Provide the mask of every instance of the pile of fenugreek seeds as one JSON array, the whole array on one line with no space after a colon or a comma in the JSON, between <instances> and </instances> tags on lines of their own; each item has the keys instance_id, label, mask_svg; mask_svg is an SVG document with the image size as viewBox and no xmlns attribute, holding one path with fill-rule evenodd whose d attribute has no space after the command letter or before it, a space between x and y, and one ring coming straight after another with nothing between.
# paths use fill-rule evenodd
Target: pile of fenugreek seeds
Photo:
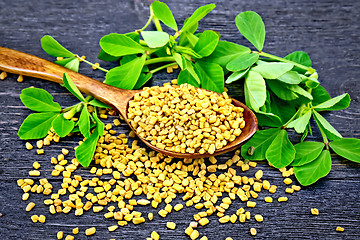
<instances>
[{"instance_id":1,"label":"pile of fenugreek seeds","mask_svg":"<svg viewBox=\"0 0 360 240\"><path fill-rule=\"evenodd\" d=\"M243 108L234 106L226 92L219 94L185 84L178 86L166 85L162 87L158 87L144 88L144 91L135 95L133 99L129 102L128 113L129 121L139 136L143 138L158 148L179 153L198 153L203 154L207 152L211 154L227 145L228 143L233 141L241 134L245 124L243 116Z\"/></svg>"}]
</instances>

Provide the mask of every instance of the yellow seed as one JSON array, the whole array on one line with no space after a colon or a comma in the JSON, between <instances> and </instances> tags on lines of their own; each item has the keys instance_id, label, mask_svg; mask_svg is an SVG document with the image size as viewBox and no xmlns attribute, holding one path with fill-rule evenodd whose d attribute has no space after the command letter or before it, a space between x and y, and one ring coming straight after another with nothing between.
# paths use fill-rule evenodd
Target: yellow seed
<instances>
[{"instance_id":1,"label":"yellow seed","mask_svg":"<svg viewBox=\"0 0 360 240\"><path fill-rule=\"evenodd\" d=\"M3 80L7 77L7 73L6 72L2 72L0 75L0 80Z\"/></svg>"},{"instance_id":2,"label":"yellow seed","mask_svg":"<svg viewBox=\"0 0 360 240\"><path fill-rule=\"evenodd\" d=\"M19 75L17 79L17 83L18 81L19 83L23 82L23 76L21 75Z\"/></svg>"},{"instance_id":3,"label":"yellow seed","mask_svg":"<svg viewBox=\"0 0 360 240\"><path fill-rule=\"evenodd\" d=\"M201 240L207 240L209 239L205 236L204 236L199 239Z\"/></svg>"},{"instance_id":4,"label":"yellow seed","mask_svg":"<svg viewBox=\"0 0 360 240\"><path fill-rule=\"evenodd\" d=\"M66 240L74 240L74 236L71 235L67 235L65 239Z\"/></svg>"},{"instance_id":5,"label":"yellow seed","mask_svg":"<svg viewBox=\"0 0 360 240\"><path fill-rule=\"evenodd\" d=\"M278 202L283 202L288 201L288 198L286 197L279 197L278 200Z\"/></svg>"},{"instance_id":6,"label":"yellow seed","mask_svg":"<svg viewBox=\"0 0 360 240\"><path fill-rule=\"evenodd\" d=\"M191 226L187 227L185 230L185 235L186 233L189 237L194 230Z\"/></svg>"},{"instance_id":7,"label":"yellow seed","mask_svg":"<svg viewBox=\"0 0 360 240\"><path fill-rule=\"evenodd\" d=\"M183 204L176 204L174 207L175 212L176 211L181 211L179 210L183 209Z\"/></svg>"},{"instance_id":8,"label":"yellow seed","mask_svg":"<svg viewBox=\"0 0 360 240\"><path fill-rule=\"evenodd\" d=\"M247 201L247 207L255 207L256 206L256 202L251 201Z\"/></svg>"},{"instance_id":9,"label":"yellow seed","mask_svg":"<svg viewBox=\"0 0 360 240\"><path fill-rule=\"evenodd\" d=\"M87 236L95 234L96 230L96 228L94 227L92 227L87 229L86 228L85 233Z\"/></svg>"},{"instance_id":10,"label":"yellow seed","mask_svg":"<svg viewBox=\"0 0 360 240\"><path fill-rule=\"evenodd\" d=\"M22 200L26 201L27 199L28 201L29 195L30 197L29 193L24 193L22 196Z\"/></svg>"},{"instance_id":11,"label":"yellow seed","mask_svg":"<svg viewBox=\"0 0 360 240\"><path fill-rule=\"evenodd\" d=\"M35 203L31 202L27 205L26 210L27 212L31 211L35 206Z\"/></svg>"},{"instance_id":12,"label":"yellow seed","mask_svg":"<svg viewBox=\"0 0 360 240\"><path fill-rule=\"evenodd\" d=\"M251 235L255 236L257 233L257 232L255 228L251 228L250 231Z\"/></svg>"},{"instance_id":13,"label":"yellow seed","mask_svg":"<svg viewBox=\"0 0 360 240\"><path fill-rule=\"evenodd\" d=\"M33 149L33 147L31 143L27 142L26 143L25 145L27 150L29 150Z\"/></svg>"},{"instance_id":14,"label":"yellow seed","mask_svg":"<svg viewBox=\"0 0 360 240\"><path fill-rule=\"evenodd\" d=\"M288 185L292 183L293 181L289 178L285 178L284 181L285 184Z\"/></svg>"},{"instance_id":15,"label":"yellow seed","mask_svg":"<svg viewBox=\"0 0 360 240\"><path fill-rule=\"evenodd\" d=\"M190 238L193 240L197 239L199 236L199 232L197 230L193 230L191 234L190 233Z\"/></svg>"},{"instance_id":16,"label":"yellow seed","mask_svg":"<svg viewBox=\"0 0 360 240\"><path fill-rule=\"evenodd\" d=\"M39 222L41 223L45 223L46 219L47 218L43 215L40 215L39 218Z\"/></svg>"},{"instance_id":17,"label":"yellow seed","mask_svg":"<svg viewBox=\"0 0 360 240\"><path fill-rule=\"evenodd\" d=\"M137 199L137 204L142 205L146 205L150 204L150 201L145 199L139 199L138 201Z\"/></svg>"},{"instance_id":18,"label":"yellow seed","mask_svg":"<svg viewBox=\"0 0 360 240\"><path fill-rule=\"evenodd\" d=\"M103 210L103 207L101 206L94 206L93 208L93 212L99 212Z\"/></svg>"},{"instance_id":19,"label":"yellow seed","mask_svg":"<svg viewBox=\"0 0 360 240\"><path fill-rule=\"evenodd\" d=\"M209 222L210 221L206 218L202 218L199 220L199 224L202 226L207 225Z\"/></svg>"},{"instance_id":20,"label":"yellow seed","mask_svg":"<svg viewBox=\"0 0 360 240\"><path fill-rule=\"evenodd\" d=\"M176 224L173 222L167 222L166 224L167 228L171 229L175 229L176 228Z\"/></svg>"},{"instance_id":21,"label":"yellow seed","mask_svg":"<svg viewBox=\"0 0 360 240\"><path fill-rule=\"evenodd\" d=\"M286 188L285 192L291 194L295 191L294 190L293 188Z\"/></svg>"},{"instance_id":22,"label":"yellow seed","mask_svg":"<svg viewBox=\"0 0 360 240\"><path fill-rule=\"evenodd\" d=\"M273 198L271 197L266 197L264 198L265 202L270 203L274 202L273 201Z\"/></svg>"},{"instance_id":23,"label":"yellow seed","mask_svg":"<svg viewBox=\"0 0 360 240\"><path fill-rule=\"evenodd\" d=\"M135 217L137 218L133 218L132 221L134 224L139 224L145 222L145 218L143 217Z\"/></svg>"},{"instance_id":24,"label":"yellow seed","mask_svg":"<svg viewBox=\"0 0 360 240\"><path fill-rule=\"evenodd\" d=\"M255 174L255 178L257 179L261 179L263 175L263 171L262 170L258 170Z\"/></svg>"},{"instance_id":25,"label":"yellow seed","mask_svg":"<svg viewBox=\"0 0 360 240\"><path fill-rule=\"evenodd\" d=\"M319 215L319 210L316 208L311 208L311 214L314 215Z\"/></svg>"},{"instance_id":26,"label":"yellow seed","mask_svg":"<svg viewBox=\"0 0 360 240\"><path fill-rule=\"evenodd\" d=\"M292 189L295 191L300 191L301 189L301 187L296 185L292 185Z\"/></svg>"},{"instance_id":27,"label":"yellow seed","mask_svg":"<svg viewBox=\"0 0 360 240\"><path fill-rule=\"evenodd\" d=\"M118 227L118 225L112 225L114 226L109 226L108 229L109 232L111 232L115 231Z\"/></svg>"},{"instance_id":28,"label":"yellow seed","mask_svg":"<svg viewBox=\"0 0 360 240\"><path fill-rule=\"evenodd\" d=\"M263 220L263 216L261 215L255 215L254 217L257 222L262 222Z\"/></svg>"},{"instance_id":29,"label":"yellow seed","mask_svg":"<svg viewBox=\"0 0 360 240\"><path fill-rule=\"evenodd\" d=\"M230 216L226 215L226 216L219 218L219 222L222 223L226 223L230 221Z\"/></svg>"},{"instance_id":30,"label":"yellow seed","mask_svg":"<svg viewBox=\"0 0 360 240\"><path fill-rule=\"evenodd\" d=\"M44 154L44 149L37 149L37 154L39 155Z\"/></svg>"},{"instance_id":31,"label":"yellow seed","mask_svg":"<svg viewBox=\"0 0 360 240\"><path fill-rule=\"evenodd\" d=\"M342 227L338 227L340 226L336 227L336 231L341 232L345 231L344 230L344 228Z\"/></svg>"},{"instance_id":32,"label":"yellow seed","mask_svg":"<svg viewBox=\"0 0 360 240\"><path fill-rule=\"evenodd\" d=\"M150 221L153 220L153 213L149 212L151 213L148 213L148 218Z\"/></svg>"},{"instance_id":33,"label":"yellow seed","mask_svg":"<svg viewBox=\"0 0 360 240\"><path fill-rule=\"evenodd\" d=\"M118 221L118 225L120 226L124 226L127 225L127 221Z\"/></svg>"},{"instance_id":34,"label":"yellow seed","mask_svg":"<svg viewBox=\"0 0 360 240\"><path fill-rule=\"evenodd\" d=\"M94 70L99 69L97 68L101 65L99 63L95 63L93 67L92 65L92 69Z\"/></svg>"},{"instance_id":35,"label":"yellow seed","mask_svg":"<svg viewBox=\"0 0 360 240\"><path fill-rule=\"evenodd\" d=\"M230 220L231 223L235 223L237 219L237 215L236 214L232 214L234 215L231 215Z\"/></svg>"},{"instance_id":36,"label":"yellow seed","mask_svg":"<svg viewBox=\"0 0 360 240\"><path fill-rule=\"evenodd\" d=\"M31 170L33 171L29 171L29 176L40 176L40 171L36 170Z\"/></svg>"},{"instance_id":37,"label":"yellow seed","mask_svg":"<svg viewBox=\"0 0 360 240\"><path fill-rule=\"evenodd\" d=\"M277 186L273 185L271 185L268 191L271 193L275 193L277 188Z\"/></svg>"},{"instance_id":38,"label":"yellow seed","mask_svg":"<svg viewBox=\"0 0 360 240\"><path fill-rule=\"evenodd\" d=\"M151 234L151 238L155 240L159 240L160 236L159 235L156 231L153 231Z\"/></svg>"},{"instance_id":39,"label":"yellow seed","mask_svg":"<svg viewBox=\"0 0 360 240\"><path fill-rule=\"evenodd\" d=\"M32 215L31 218L32 222L36 223L37 221L38 223L39 218L40 217L36 215Z\"/></svg>"},{"instance_id":40,"label":"yellow seed","mask_svg":"<svg viewBox=\"0 0 360 240\"><path fill-rule=\"evenodd\" d=\"M58 232L57 233L57 239L59 240L63 239L63 233L64 232L60 231Z\"/></svg>"}]
</instances>

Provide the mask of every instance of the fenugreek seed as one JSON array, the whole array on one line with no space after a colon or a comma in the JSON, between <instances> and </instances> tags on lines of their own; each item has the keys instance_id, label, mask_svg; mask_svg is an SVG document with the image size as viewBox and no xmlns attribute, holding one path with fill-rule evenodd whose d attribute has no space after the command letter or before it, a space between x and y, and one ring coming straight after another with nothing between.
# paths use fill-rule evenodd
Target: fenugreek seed
<instances>
[{"instance_id":1,"label":"fenugreek seed","mask_svg":"<svg viewBox=\"0 0 360 240\"><path fill-rule=\"evenodd\" d=\"M266 197L264 198L265 202L270 203L274 202L273 201L272 197Z\"/></svg>"},{"instance_id":2,"label":"fenugreek seed","mask_svg":"<svg viewBox=\"0 0 360 240\"><path fill-rule=\"evenodd\" d=\"M63 239L63 233L64 232L60 231L58 232L57 233L57 239L59 240Z\"/></svg>"},{"instance_id":3,"label":"fenugreek seed","mask_svg":"<svg viewBox=\"0 0 360 240\"><path fill-rule=\"evenodd\" d=\"M255 178L257 179L261 179L263 175L263 171L262 170L258 170L255 174Z\"/></svg>"},{"instance_id":4,"label":"fenugreek seed","mask_svg":"<svg viewBox=\"0 0 360 240\"><path fill-rule=\"evenodd\" d=\"M277 186L273 185L271 185L268 191L271 193L275 193L277 189Z\"/></svg>"},{"instance_id":5,"label":"fenugreek seed","mask_svg":"<svg viewBox=\"0 0 360 240\"><path fill-rule=\"evenodd\" d=\"M257 232L255 228L251 228L250 231L251 235L255 236L257 233Z\"/></svg>"},{"instance_id":6,"label":"fenugreek seed","mask_svg":"<svg viewBox=\"0 0 360 240\"><path fill-rule=\"evenodd\" d=\"M44 149L37 149L37 154L39 155L44 154Z\"/></svg>"},{"instance_id":7,"label":"fenugreek seed","mask_svg":"<svg viewBox=\"0 0 360 240\"><path fill-rule=\"evenodd\" d=\"M26 210L27 212L31 211L35 206L35 203L31 202L27 205Z\"/></svg>"},{"instance_id":8,"label":"fenugreek seed","mask_svg":"<svg viewBox=\"0 0 360 240\"><path fill-rule=\"evenodd\" d=\"M43 215L40 215L38 220L39 220L40 223L45 223L46 219L47 218Z\"/></svg>"},{"instance_id":9,"label":"fenugreek seed","mask_svg":"<svg viewBox=\"0 0 360 240\"><path fill-rule=\"evenodd\" d=\"M148 213L148 218L150 221L153 220L153 213L149 212L151 213Z\"/></svg>"},{"instance_id":10,"label":"fenugreek seed","mask_svg":"<svg viewBox=\"0 0 360 240\"><path fill-rule=\"evenodd\" d=\"M29 150L33 149L33 147L31 143L27 142L26 143L25 145L27 150Z\"/></svg>"},{"instance_id":11,"label":"fenugreek seed","mask_svg":"<svg viewBox=\"0 0 360 240\"><path fill-rule=\"evenodd\" d=\"M118 225L112 225L114 226L109 226L108 229L109 232L111 232L115 231L118 227Z\"/></svg>"},{"instance_id":12,"label":"fenugreek seed","mask_svg":"<svg viewBox=\"0 0 360 240\"><path fill-rule=\"evenodd\" d=\"M231 215L230 220L231 223L235 223L237 219L237 215L236 214L232 214L234 215Z\"/></svg>"},{"instance_id":13,"label":"fenugreek seed","mask_svg":"<svg viewBox=\"0 0 360 240\"><path fill-rule=\"evenodd\" d=\"M193 240L197 239L199 236L199 232L197 230L193 230L191 234L190 233L190 238Z\"/></svg>"},{"instance_id":14,"label":"fenugreek seed","mask_svg":"<svg viewBox=\"0 0 360 240\"><path fill-rule=\"evenodd\" d=\"M191 226L187 227L185 230L185 235L186 233L189 237L194 230Z\"/></svg>"},{"instance_id":15,"label":"fenugreek seed","mask_svg":"<svg viewBox=\"0 0 360 240\"><path fill-rule=\"evenodd\" d=\"M39 217L38 215L37 215L32 215L31 218L32 222L36 223L37 221L38 223Z\"/></svg>"},{"instance_id":16,"label":"fenugreek seed","mask_svg":"<svg viewBox=\"0 0 360 240\"><path fill-rule=\"evenodd\" d=\"M67 235L65 239L66 240L74 240L74 236L71 235Z\"/></svg>"},{"instance_id":17,"label":"fenugreek seed","mask_svg":"<svg viewBox=\"0 0 360 240\"><path fill-rule=\"evenodd\" d=\"M22 196L22 200L26 201L26 199L27 201L30 195L29 193L24 193Z\"/></svg>"},{"instance_id":18,"label":"fenugreek seed","mask_svg":"<svg viewBox=\"0 0 360 240\"><path fill-rule=\"evenodd\" d=\"M172 229L172 230L176 228L176 224L173 222L167 222L166 224L167 228Z\"/></svg>"},{"instance_id":19,"label":"fenugreek seed","mask_svg":"<svg viewBox=\"0 0 360 240\"><path fill-rule=\"evenodd\" d=\"M190 222L189 226L193 228L193 229L198 227L198 222L194 221ZM200 219L199 218L199 220L200 220Z\"/></svg>"},{"instance_id":20,"label":"fenugreek seed","mask_svg":"<svg viewBox=\"0 0 360 240\"><path fill-rule=\"evenodd\" d=\"M138 218L133 218L132 220L133 224L139 224L145 222L145 218L141 217L136 217Z\"/></svg>"},{"instance_id":21,"label":"fenugreek seed","mask_svg":"<svg viewBox=\"0 0 360 240\"><path fill-rule=\"evenodd\" d=\"M209 239L205 236L204 236L199 239L201 240L207 240Z\"/></svg>"},{"instance_id":22,"label":"fenugreek seed","mask_svg":"<svg viewBox=\"0 0 360 240\"><path fill-rule=\"evenodd\" d=\"M87 229L86 228L85 233L87 236L95 234L96 230L96 228L94 227L92 227Z\"/></svg>"},{"instance_id":23,"label":"fenugreek seed","mask_svg":"<svg viewBox=\"0 0 360 240\"><path fill-rule=\"evenodd\" d=\"M249 148L247 152L248 155L251 156L253 155L255 151L255 147L253 146L249 147Z\"/></svg>"},{"instance_id":24,"label":"fenugreek seed","mask_svg":"<svg viewBox=\"0 0 360 240\"><path fill-rule=\"evenodd\" d=\"M101 65L99 63L95 63L92 67L93 70L99 69L97 68Z\"/></svg>"},{"instance_id":25,"label":"fenugreek seed","mask_svg":"<svg viewBox=\"0 0 360 240\"><path fill-rule=\"evenodd\" d=\"M255 215L254 217L257 222L262 222L263 220L263 216L261 215Z\"/></svg>"},{"instance_id":26,"label":"fenugreek seed","mask_svg":"<svg viewBox=\"0 0 360 240\"><path fill-rule=\"evenodd\" d=\"M300 191L301 189L301 187L296 185L292 185L292 189L295 191Z\"/></svg>"},{"instance_id":27,"label":"fenugreek seed","mask_svg":"<svg viewBox=\"0 0 360 240\"><path fill-rule=\"evenodd\" d=\"M341 232L345 231L344 230L344 228L342 227L338 227L340 226L336 227L336 231Z\"/></svg>"},{"instance_id":28,"label":"fenugreek seed","mask_svg":"<svg viewBox=\"0 0 360 240\"><path fill-rule=\"evenodd\" d=\"M279 197L278 200L278 202L283 202L288 201L288 198L286 197Z\"/></svg>"},{"instance_id":29,"label":"fenugreek seed","mask_svg":"<svg viewBox=\"0 0 360 240\"><path fill-rule=\"evenodd\" d=\"M290 185L293 181L289 178L285 178L284 181L284 182L286 185Z\"/></svg>"},{"instance_id":30,"label":"fenugreek seed","mask_svg":"<svg viewBox=\"0 0 360 240\"><path fill-rule=\"evenodd\" d=\"M222 223L226 223L230 221L230 216L226 215L226 216L219 218L219 222Z\"/></svg>"},{"instance_id":31,"label":"fenugreek seed","mask_svg":"<svg viewBox=\"0 0 360 240\"><path fill-rule=\"evenodd\" d=\"M311 214L314 215L319 215L319 210L316 208L311 208Z\"/></svg>"},{"instance_id":32,"label":"fenugreek seed","mask_svg":"<svg viewBox=\"0 0 360 240\"><path fill-rule=\"evenodd\" d=\"M29 171L29 176L40 176L40 171L36 170L31 170L33 171Z\"/></svg>"},{"instance_id":33,"label":"fenugreek seed","mask_svg":"<svg viewBox=\"0 0 360 240\"><path fill-rule=\"evenodd\" d=\"M202 226L207 225L209 222L210 221L206 218L202 218L199 220L199 224Z\"/></svg>"},{"instance_id":34,"label":"fenugreek seed","mask_svg":"<svg viewBox=\"0 0 360 240\"><path fill-rule=\"evenodd\" d=\"M139 199L138 201L137 199L137 204L142 205L146 205L150 204L150 201L145 199Z\"/></svg>"},{"instance_id":35,"label":"fenugreek seed","mask_svg":"<svg viewBox=\"0 0 360 240\"><path fill-rule=\"evenodd\" d=\"M256 206L256 202L251 201L247 201L247 207L255 207Z\"/></svg>"},{"instance_id":36,"label":"fenugreek seed","mask_svg":"<svg viewBox=\"0 0 360 240\"><path fill-rule=\"evenodd\" d=\"M294 191L294 189L290 188L286 188L285 191L287 193L292 194Z\"/></svg>"},{"instance_id":37,"label":"fenugreek seed","mask_svg":"<svg viewBox=\"0 0 360 240\"><path fill-rule=\"evenodd\" d=\"M160 236L159 235L156 231L153 231L151 234L151 238L154 240L159 240Z\"/></svg>"},{"instance_id":38,"label":"fenugreek seed","mask_svg":"<svg viewBox=\"0 0 360 240\"><path fill-rule=\"evenodd\" d=\"M176 211L181 211L179 210L183 209L183 204L176 204L174 207L175 212Z\"/></svg>"}]
</instances>

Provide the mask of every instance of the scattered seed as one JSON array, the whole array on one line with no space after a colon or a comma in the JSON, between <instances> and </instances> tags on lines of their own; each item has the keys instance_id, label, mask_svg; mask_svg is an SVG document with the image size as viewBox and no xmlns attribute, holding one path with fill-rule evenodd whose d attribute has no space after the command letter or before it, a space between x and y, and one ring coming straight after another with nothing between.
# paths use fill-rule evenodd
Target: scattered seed
<instances>
[{"instance_id":1,"label":"scattered seed","mask_svg":"<svg viewBox=\"0 0 360 240\"><path fill-rule=\"evenodd\" d=\"M319 210L316 208L311 208L311 214L314 215L319 215Z\"/></svg>"},{"instance_id":2,"label":"scattered seed","mask_svg":"<svg viewBox=\"0 0 360 240\"><path fill-rule=\"evenodd\" d=\"M336 227L336 231L341 232L345 231L344 230L344 228L342 227L338 227L340 226Z\"/></svg>"},{"instance_id":3,"label":"scattered seed","mask_svg":"<svg viewBox=\"0 0 360 240\"><path fill-rule=\"evenodd\" d=\"M257 233L257 232L255 228L251 228L250 231L251 235L255 236Z\"/></svg>"},{"instance_id":4,"label":"scattered seed","mask_svg":"<svg viewBox=\"0 0 360 240\"><path fill-rule=\"evenodd\" d=\"M95 234L96 230L96 228L94 227L92 227L87 229L86 228L85 233L87 236Z\"/></svg>"}]
</instances>

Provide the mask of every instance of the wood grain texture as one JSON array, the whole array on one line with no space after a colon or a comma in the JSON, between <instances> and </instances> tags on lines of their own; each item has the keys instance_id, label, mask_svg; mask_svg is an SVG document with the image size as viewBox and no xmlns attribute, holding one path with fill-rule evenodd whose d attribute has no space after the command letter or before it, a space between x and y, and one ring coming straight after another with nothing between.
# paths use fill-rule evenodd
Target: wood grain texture
<instances>
[{"instance_id":1,"label":"wood grain texture","mask_svg":"<svg viewBox=\"0 0 360 240\"><path fill-rule=\"evenodd\" d=\"M312 1L283 0L263 1L258 0L246 1L214 1L218 7L200 23L200 30L211 29L221 32L223 39L246 45L249 44L238 32L234 23L236 13L247 10L255 10L264 18L267 33L264 51L282 56L296 50L303 50L308 52L324 86L333 97L347 91L353 100L347 110L328 113L324 115L344 137L360 137L359 82L359 66L357 54L360 49L359 12L360 2L355 0L339 1L326 0ZM42 176L48 177L55 187L60 186L59 178L51 177L49 158L60 153L62 147L72 148L76 145L77 138L65 138L58 144L45 148L45 155L36 155L34 151L27 151L24 146L24 142L17 137L17 129L30 111L23 106L19 98L21 89L32 86L43 88L50 92L63 107L76 103L76 99L59 85L27 77L22 84L16 82L17 76L11 75L5 80L0 82L0 103L2 107L0 111L0 214L0 239L55 239L56 232L62 230L68 235L75 226L79 226L81 233L75 239L146 239L154 229L159 233L162 239L188 239L183 232L191 220L195 208L186 208L180 212L171 214L165 220L156 214L156 210L144 207L138 208L144 212L153 211L155 216L154 221L135 226L131 224L112 233L107 232L107 226L114 225L114 221L104 219L101 214L87 213L80 217L69 214L50 215L47 208L42 204L44 197L40 195L31 195L30 199L38 204L30 215L24 211L26 203L21 200L22 191L16 186L16 179L26 177L33 161L38 161L42 166ZM211 216L209 225L199 228L201 235L207 235L209 239L223 239L229 237L239 239L360 239L360 207L358 203L360 197L359 188L360 182L359 165L333 155L332 169L329 175L317 183L289 196L289 201L285 203L264 204L259 202L252 214L263 214L264 223L258 223L252 220L244 224L218 224L216 216ZM40 38L46 34L50 34L67 48L80 55L86 55L89 60L95 62L99 50L98 41L102 36L111 32L125 33L142 27L148 16L148 1L135 0L129 1L66 1L18 1L2 0L0 4L0 46L14 49L32 54L52 61L55 60L40 49ZM212 1L172 0L167 2L174 13L179 24L198 7ZM250 170L243 175L252 176L258 168L264 170L264 178L279 186L279 190L274 196L285 196L284 187L280 173L264 163L260 163L257 168ZM104 79L104 74L82 64L79 71L92 78L100 80ZM159 73L151 84L159 85L177 76ZM46 224L35 224L30 222L31 214L45 214L47 218ZM240 82L229 87L230 95L241 100ZM93 226L97 227L97 234L90 238L84 236L84 229ZM166 230L166 221L173 221L177 223L176 230ZM231 206L230 212L234 211L244 204L236 200ZM309 212L312 207L319 208L320 216L312 216ZM249 233L249 227L255 227L259 234L253 238ZM85 177L91 177L87 169L78 169L79 174ZM117 130L128 134L129 129L124 123ZM232 154L229 153L217 158L224 163ZM99 62L107 69L116 65L114 63ZM321 140L319 132L314 130L314 135L310 139ZM335 231L336 225L346 228L342 234ZM263 191L258 198L262 199L267 195ZM298 140L299 136L292 134L293 140ZM75 156L72 150L70 157ZM175 202L180 202L180 197Z\"/></svg>"}]
</instances>

